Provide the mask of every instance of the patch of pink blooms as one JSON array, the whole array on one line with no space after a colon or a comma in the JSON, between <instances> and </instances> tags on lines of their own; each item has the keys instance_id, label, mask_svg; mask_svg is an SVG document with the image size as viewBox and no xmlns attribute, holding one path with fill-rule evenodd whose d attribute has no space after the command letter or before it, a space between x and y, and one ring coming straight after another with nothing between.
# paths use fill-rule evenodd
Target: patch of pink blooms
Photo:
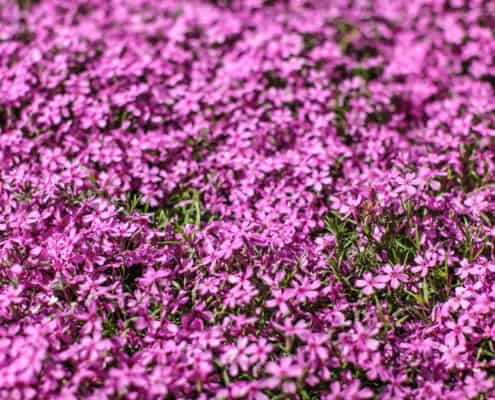
<instances>
[{"instance_id":1,"label":"patch of pink blooms","mask_svg":"<svg viewBox=\"0 0 495 400\"><path fill-rule=\"evenodd\" d=\"M0 10L0 398L9 399L424 399L429 400L495 398L495 262L493 257L495 229L495 2L488 0L216 0L53 0L27 1L2 0ZM202 200L197 220L175 230L176 213L165 227L153 222L159 210L189 208L191 200L173 200L192 189ZM338 215L353 232L341 233L326 226L328 215ZM140 195L139 211L126 212L124 204L134 193Z\"/></svg>"}]
</instances>

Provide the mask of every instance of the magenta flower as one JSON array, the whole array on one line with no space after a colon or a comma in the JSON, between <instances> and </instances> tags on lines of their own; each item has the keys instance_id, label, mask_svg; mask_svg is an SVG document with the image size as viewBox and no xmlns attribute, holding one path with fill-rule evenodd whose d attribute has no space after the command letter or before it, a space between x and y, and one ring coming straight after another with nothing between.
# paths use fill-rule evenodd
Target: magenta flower
<instances>
[{"instance_id":1,"label":"magenta flower","mask_svg":"<svg viewBox=\"0 0 495 400\"><path fill-rule=\"evenodd\" d=\"M278 308L282 314L286 314L290 311L287 303L292 297L289 291L284 291L279 289L275 289L272 291L273 299L266 301L266 307L271 308Z\"/></svg>"},{"instance_id":2,"label":"magenta flower","mask_svg":"<svg viewBox=\"0 0 495 400\"><path fill-rule=\"evenodd\" d=\"M291 357L281 357L278 363L270 362L266 365L265 370L267 373L271 375L279 381L286 379L295 378L300 378L304 372L304 368L296 363Z\"/></svg>"},{"instance_id":3,"label":"magenta flower","mask_svg":"<svg viewBox=\"0 0 495 400\"><path fill-rule=\"evenodd\" d=\"M459 344L450 342L445 344L440 344L438 347L442 355L441 360L445 365L447 369L461 368L460 369L465 367L467 360L467 356L465 347Z\"/></svg>"},{"instance_id":4,"label":"magenta flower","mask_svg":"<svg viewBox=\"0 0 495 400\"><path fill-rule=\"evenodd\" d=\"M350 384L343 386L338 381L331 383L331 392L324 397L325 400L355 399L357 400L364 399L368 399L373 397L373 393L370 389L366 388L360 388L360 384L358 380L353 380Z\"/></svg>"},{"instance_id":5,"label":"magenta flower","mask_svg":"<svg viewBox=\"0 0 495 400\"><path fill-rule=\"evenodd\" d=\"M313 302L319 295L319 291L318 290L321 285L319 281L312 281L307 277L305 277L300 280L295 279L292 284L292 289L287 290L287 296L294 299L298 302L303 303L307 301Z\"/></svg>"},{"instance_id":6,"label":"magenta flower","mask_svg":"<svg viewBox=\"0 0 495 400\"><path fill-rule=\"evenodd\" d=\"M231 345L227 346L226 351L221 355L220 360L224 365L228 367L229 373L232 376L237 376L241 370L242 371L246 372L251 364L251 360L249 356L248 348L249 342L247 338L243 337L238 341L236 345Z\"/></svg>"},{"instance_id":7,"label":"magenta flower","mask_svg":"<svg viewBox=\"0 0 495 400\"><path fill-rule=\"evenodd\" d=\"M383 289L388 281L386 277L382 276L373 276L370 272L366 272L361 279L356 280L355 286L362 289L364 294L368 296L374 294L376 289Z\"/></svg>"},{"instance_id":8,"label":"magenta flower","mask_svg":"<svg viewBox=\"0 0 495 400\"><path fill-rule=\"evenodd\" d=\"M269 354L273 351L273 346L267 342L266 338L262 338L256 342L249 345L248 346L245 351L250 357L250 364L263 365L267 361Z\"/></svg>"},{"instance_id":9,"label":"magenta flower","mask_svg":"<svg viewBox=\"0 0 495 400\"><path fill-rule=\"evenodd\" d=\"M457 322L449 321L446 322L445 325L450 331L446 336L446 343L453 344L458 344L465 347L466 341L466 335L470 335L474 332L472 328L469 324L469 322L466 318L460 317Z\"/></svg>"},{"instance_id":10,"label":"magenta flower","mask_svg":"<svg viewBox=\"0 0 495 400\"><path fill-rule=\"evenodd\" d=\"M395 266L386 265L381 270L382 274L378 275L376 278L380 283L389 284L392 289L398 289L401 284L407 282L408 278L407 274L403 273L404 267L401 265L393 265Z\"/></svg>"}]
</instances>

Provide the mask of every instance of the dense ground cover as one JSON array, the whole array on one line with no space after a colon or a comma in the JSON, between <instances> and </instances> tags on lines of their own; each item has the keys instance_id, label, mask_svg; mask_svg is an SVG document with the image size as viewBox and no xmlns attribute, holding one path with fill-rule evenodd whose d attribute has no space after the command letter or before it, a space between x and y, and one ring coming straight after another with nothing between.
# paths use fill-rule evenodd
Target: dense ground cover
<instances>
[{"instance_id":1,"label":"dense ground cover","mask_svg":"<svg viewBox=\"0 0 495 400\"><path fill-rule=\"evenodd\" d=\"M391 0L274 1L75 0L1 1L0 15L0 398L5 399L211 399L454 399L495 398L495 263L494 259L495 153L495 2L478 0Z\"/></svg>"}]
</instances>

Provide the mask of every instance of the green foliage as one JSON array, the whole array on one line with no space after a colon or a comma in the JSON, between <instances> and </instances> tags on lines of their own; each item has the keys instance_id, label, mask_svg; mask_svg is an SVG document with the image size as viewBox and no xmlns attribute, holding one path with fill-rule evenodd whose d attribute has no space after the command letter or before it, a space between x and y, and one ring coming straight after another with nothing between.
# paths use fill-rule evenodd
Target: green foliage
<instances>
[{"instance_id":1,"label":"green foliage","mask_svg":"<svg viewBox=\"0 0 495 400\"><path fill-rule=\"evenodd\" d=\"M153 208L149 203L143 202L141 194L136 192L129 193L126 200L117 204L122 208L124 213L130 215L134 213L138 213L150 216L153 226L159 229L164 229L171 223L176 231L182 232L185 226L190 225L194 225L199 228L205 223L209 222L216 217L202 207L200 192L192 187L171 195L164 204Z\"/></svg>"}]
</instances>

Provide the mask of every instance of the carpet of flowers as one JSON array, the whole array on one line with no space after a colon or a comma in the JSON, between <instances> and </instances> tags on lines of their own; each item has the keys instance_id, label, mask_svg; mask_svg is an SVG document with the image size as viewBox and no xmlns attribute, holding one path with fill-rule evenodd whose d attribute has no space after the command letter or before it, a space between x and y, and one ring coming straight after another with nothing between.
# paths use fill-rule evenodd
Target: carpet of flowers
<instances>
[{"instance_id":1,"label":"carpet of flowers","mask_svg":"<svg viewBox=\"0 0 495 400\"><path fill-rule=\"evenodd\" d=\"M1 0L0 5L0 399L372 399L494 399L495 390L495 1L486 0L217 0Z\"/></svg>"}]
</instances>

